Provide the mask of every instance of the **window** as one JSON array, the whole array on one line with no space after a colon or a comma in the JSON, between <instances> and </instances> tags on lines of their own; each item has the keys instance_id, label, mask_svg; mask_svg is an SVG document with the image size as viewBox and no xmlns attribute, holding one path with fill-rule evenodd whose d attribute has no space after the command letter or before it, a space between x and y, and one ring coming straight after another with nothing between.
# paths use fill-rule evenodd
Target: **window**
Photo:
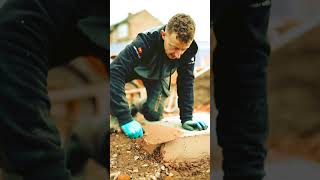
<instances>
[{"instance_id":1,"label":"window","mask_svg":"<svg viewBox=\"0 0 320 180\"><path fill-rule=\"evenodd\" d=\"M118 38L124 38L128 36L128 24L126 23L119 25L117 29Z\"/></svg>"}]
</instances>

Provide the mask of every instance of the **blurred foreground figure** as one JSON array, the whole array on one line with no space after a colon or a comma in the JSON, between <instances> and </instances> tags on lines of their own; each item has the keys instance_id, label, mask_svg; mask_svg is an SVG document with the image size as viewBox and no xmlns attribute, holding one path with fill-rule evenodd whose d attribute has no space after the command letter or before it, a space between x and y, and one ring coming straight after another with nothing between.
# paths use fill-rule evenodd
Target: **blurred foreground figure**
<instances>
[{"instance_id":1,"label":"blurred foreground figure","mask_svg":"<svg viewBox=\"0 0 320 180\"><path fill-rule=\"evenodd\" d=\"M66 166L65 152L61 147L61 141L56 127L48 120L49 116L50 106L47 89L47 78L48 70L59 65L65 64L79 56L95 56L102 60L106 60L107 40L107 1L93 0L94 1L76 0L7 0L0 9L0 131L0 154L2 167L7 172L15 174L26 180L70 180L70 173ZM68 159L76 159L71 152L80 152L80 157L86 154L106 166L107 160L105 155L108 151L107 124L100 121L100 127L94 124L88 125L89 130L74 134L67 150ZM100 140L89 142L82 138L84 136ZM105 127L104 131L101 127Z\"/></svg>"},{"instance_id":2,"label":"blurred foreground figure","mask_svg":"<svg viewBox=\"0 0 320 180\"><path fill-rule=\"evenodd\" d=\"M270 8L271 4L270 0L252 0L248 1L226 0L215 0L211 11L213 16L213 30L215 34L217 42L216 48L213 54L213 63L215 94L215 98L218 111L217 126L218 144L222 147L223 153L223 160L224 180L236 180L240 179L253 180L261 180L265 175L264 166L266 155L266 148L265 146L267 134L267 94L266 92L267 62L270 52L269 44L267 41L267 32Z\"/></svg>"}]
</instances>

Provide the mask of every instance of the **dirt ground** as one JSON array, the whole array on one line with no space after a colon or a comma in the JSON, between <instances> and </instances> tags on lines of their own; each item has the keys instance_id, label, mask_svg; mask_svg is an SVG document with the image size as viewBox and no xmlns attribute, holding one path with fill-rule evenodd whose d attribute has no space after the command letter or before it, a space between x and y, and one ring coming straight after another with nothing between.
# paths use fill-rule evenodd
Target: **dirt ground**
<instances>
[{"instance_id":1,"label":"dirt ground","mask_svg":"<svg viewBox=\"0 0 320 180\"><path fill-rule=\"evenodd\" d=\"M209 159L203 159L196 162L187 163L183 162L169 163L164 163L161 159L159 151L157 150L151 155L144 150L142 148L140 144L134 140L131 140L125 137L123 133L112 133L110 140L111 144L110 157L111 179L115 177L118 173L122 175L127 175L134 179L167 179L165 180L174 179L210 179L210 172Z\"/></svg>"}]
</instances>

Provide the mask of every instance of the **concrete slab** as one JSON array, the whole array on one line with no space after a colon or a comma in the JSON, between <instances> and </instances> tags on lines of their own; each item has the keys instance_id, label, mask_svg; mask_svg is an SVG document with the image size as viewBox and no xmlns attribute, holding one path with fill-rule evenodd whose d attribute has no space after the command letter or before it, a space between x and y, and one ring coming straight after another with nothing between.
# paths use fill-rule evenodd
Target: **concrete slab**
<instances>
[{"instance_id":1,"label":"concrete slab","mask_svg":"<svg viewBox=\"0 0 320 180\"><path fill-rule=\"evenodd\" d=\"M163 119L160 121L153 122L145 121L142 122L143 125L150 124L156 124L168 127L176 128L181 131L183 132L183 137L190 136L202 135L206 134L210 134L210 113L202 112L204 113L198 112L200 113L194 113L193 115L193 119L196 120L202 120L206 122L209 128L203 131L190 131L186 130L181 127L181 121L179 116L173 116L167 117Z\"/></svg>"},{"instance_id":2,"label":"concrete slab","mask_svg":"<svg viewBox=\"0 0 320 180\"><path fill-rule=\"evenodd\" d=\"M169 142L164 144L161 148L160 152L161 152L163 159L163 161L167 162L174 161L196 161L202 158L205 158L210 157L210 134L205 135L187 136Z\"/></svg>"},{"instance_id":3,"label":"concrete slab","mask_svg":"<svg viewBox=\"0 0 320 180\"><path fill-rule=\"evenodd\" d=\"M194 113L194 120L202 120L206 122L209 126L207 130L201 131L192 131L184 130L181 126L181 122L178 116L168 117L158 122L142 122L145 131L145 135L143 139L143 147L150 153L157 147L161 145L161 153L164 161L192 161L211 156L210 155L210 113Z\"/></svg>"},{"instance_id":4,"label":"concrete slab","mask_svg":"<svg viewBox=\"0 0 320 180\"><path fill-rule=\"evenodd\" d=\"M176 139L182 136L183 135L182 131L177 128L166 126L160 124L154 123L146 123L148 124L143 124L144 134L142 143L142 147L148 152L151 154L152 154L154 150L162 144Z\"/></svg>"}]
</instances>

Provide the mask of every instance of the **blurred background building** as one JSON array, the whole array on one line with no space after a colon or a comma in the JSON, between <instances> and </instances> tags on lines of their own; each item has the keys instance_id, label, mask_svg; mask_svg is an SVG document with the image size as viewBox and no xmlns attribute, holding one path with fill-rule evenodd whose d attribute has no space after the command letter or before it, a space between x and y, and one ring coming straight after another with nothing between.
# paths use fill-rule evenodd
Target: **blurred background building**
<instances>
[{"instance_id":1,"label":"blurred background building","mask_svg":"<svg viewBox=\"0 0 320 180\"><path fill-rule=\"evenodd\" d=\"M111 43L122 42L127 42L132 40L136 37L138 33L145 31L145 30L150 28L155 27L162 25L162 24L158 19L153 16L146 10L142 10L142 11L135 13L136 14L129 13L127 18L115 24L110 27L110 41Z\"/></svg>"}]
</instances>

